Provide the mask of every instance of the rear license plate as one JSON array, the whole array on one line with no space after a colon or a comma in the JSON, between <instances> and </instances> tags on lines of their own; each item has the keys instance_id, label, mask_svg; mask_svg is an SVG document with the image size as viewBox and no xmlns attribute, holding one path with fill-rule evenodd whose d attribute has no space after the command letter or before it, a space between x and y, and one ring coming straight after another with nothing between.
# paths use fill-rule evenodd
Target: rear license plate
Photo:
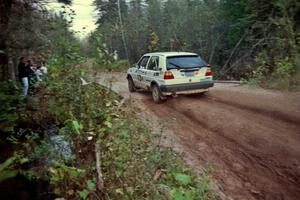
<instances>
[{"instance_id":1,"label":"rear license plate","mask_svg":"<svg viewBox=\"0 0 300 200\"><path fill-rule=\"evenodd\" d=\"M194 71L190 71L192 72L185 72L185 76L190 77L194 76L195 75Z\"/></svg>"}]
</instances>

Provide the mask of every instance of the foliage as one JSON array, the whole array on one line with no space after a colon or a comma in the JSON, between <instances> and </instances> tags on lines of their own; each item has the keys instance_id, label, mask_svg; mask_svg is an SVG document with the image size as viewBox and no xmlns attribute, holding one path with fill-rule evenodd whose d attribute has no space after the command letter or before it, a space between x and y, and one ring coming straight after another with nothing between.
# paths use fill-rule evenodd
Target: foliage
<instances>
[{"instance_id":1,"label":"foliage","mask_svg":"<svg viewBox=\"0 0 300 200\"><path fill-rule=\"evenodd\" d=\"M158 51L159 47L158 49L159 45L159 40L158 35L154 32L153 31L150 35L150 38L149 51L152 52Z\"/></svg>"},{"instance_id":2,"label":"foliage","mask_svg":"<svg viewBox=\"0 0 300 200\"><path fill-rule=\"evenodd\" d=\"M95 73L96 72L107 71L122 72L126 72L128 70L129 66L129 64L127 60L118 60L116 61L115 61L108 65L100 65L95 63L94 66Z\"/></svg>"},{"instance_id":3,"label":"foliage","mask_svg":"<svg viewBox=\"0 0 300 200\"><path fill-rule=\"evenodd\" d=\"M0 85L0 131L10 132L14 130L13 129L19 117L18 110L23 108L23 104L22 106L21 99L20 90L18 86L15 83L11 82L1 82Z\"/></svg>"},{"instance_id":4,"label":"foliage","mask_svg":"<svg viewBox=\"0 0 300 200\"><path fill-rule=\"evenodd\" d=\"M99 12L97 33L101 34L109 52L116 52L122 60L127 58L121 36L121 32L125 32L125 40L131 43L128 48L130 64L136 62L141 55L149 51L190 51L198 53L214 68L216 78L243 79L254 79L258 82L263 82L263 86L269 87L276 80L280 81L289 77L293 79L286 89L299 85L297 78L300 70L291 70L285 78L273 74L280 66L279 62L284 62L288 59L293 68L297 68L296 58L299 54L299 14L300 6L299 2L292 0L276 0L270 1L248 0L223 0L199 1L169 0L163 1L153 0L139 1L141 0L121 1L120 11L123 17L123 28L119 24L117 13L118 9L116 0L103 1L95 0L95 4ZM258 80L256 76L261 70L261 62L267 62L268 67L263 71L268 71L266 75L271 78Z\"/></svg>"},{"instance_id":5,"label":"foliage","mask_svg":"<svg viewBox=\"0 0 300 200\"><path fill-rule=\"evenodd\" d=\"M13 163L14 162L16 158L15 157L11 157L7 159L7 160L0 164L0 182L4 181L5 180L13 177L17 175L17 171L16 170L8 169Z\"/></svg>"},{"instance_id":6,"label":"foliage","mask_svg":"<svg viewBox=\"0 0 300 200\"><path fill-rule=\"evenodd\" d=\"M79 45L64 35L63 30L55 42L58 50L54 50L48 65L49 73L47 86L41 94L36 93L37 103L39 109L33 112L29 110L24 110L25 119L31 116L25 123L41 123L46 120L60 128L56 134L64 137L71 144L73 155L70 161L53 154L60 154L51 150L50 136L37 128L19 127L10 138L12 144L17 145L18 149L15 153L18 159L11 158L1 166L0 175L3 171L5 178L15 176L18 172L30 180L49 179L52 191L58 198L71 199L163 199L170 198L179 199L183 196L198 199L214 198L209 188L209 180L200 180L193 174L192 170L183 165L172 151L159 147L156 143L158 135L145 128L145 124L137 118L134 110L129 106L121 105L121 98L115 93L108 89L93 83L83 85L80 78L86 79L86 69L79 65L86 61L79 53ZM97 173L94 148L96 143L101 146L101 167L104 179L105 189L105 194L99 190L97 185L98 181L95 177ZM46 158L51 159L51 162L45 162ZM44 118L34 121L42 115ZM10 171L1 169L9 167ZM64 48L62 53L59 49ZM127 62L123 61L120 66Z\"/></svg>"},{"instance_id":7,"label":"foliage","mask_svg":"<svg viewBox=\"0 0 300 200\"><path fill-rule=\"evenodd\" d=\"M96 32L92 34L91 34L89 38L89 43L93 44L89 49L89 53L90 57L94 58L94 70L98 70L100 68L104 68L109 70L109 71L113 70L114 67L112 65L113 62L115 62L115 52L110 53L106 44L103 40L103 38L101 34Z\"/></svg>"}]
</instances>

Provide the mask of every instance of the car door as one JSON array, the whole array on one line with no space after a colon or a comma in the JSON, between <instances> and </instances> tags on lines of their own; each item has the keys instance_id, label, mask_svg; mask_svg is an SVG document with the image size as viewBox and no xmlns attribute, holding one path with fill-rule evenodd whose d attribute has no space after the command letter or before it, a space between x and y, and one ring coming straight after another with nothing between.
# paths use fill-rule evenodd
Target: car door
<instances>
[{"instance_id":1,"label":"car door","mask_svg":"<svg viewBox=\"0 0 300 200\"><path fill-rule=\"evenodd\" d=\"M146 70L147 66L150 56L143 56L141 60L139 61L138 66L136 73L137 75L137 79L135 83L136 85L137 86L141 88L147 89L145 81Z\"/></svg>"},{"instance_id":2,"label":"car door","mask_svg":"<svg viewBox=\"0 0 300 200\"><path fill-rule=\"evenodd\" d=\"M135 85L138 86L137 83L137 79L138 81L137 76L137 74L138 66L139 65L135 64L129 69L129 73L133 80Z\"/></svg>"},{"instance_id":3,"label":"car door","mask_svg":"<svg viewBox=\"0 0 300 200\"><path fill-rule=\"evenodd\" d=\"M150 87L152 81L157 79L159 75L159 70L158 72L159 66L159 56L152 56L149 61L148 63L146 72L144 77L146 85L148 86L146 87Z\"/></svg>"}]
</instances>

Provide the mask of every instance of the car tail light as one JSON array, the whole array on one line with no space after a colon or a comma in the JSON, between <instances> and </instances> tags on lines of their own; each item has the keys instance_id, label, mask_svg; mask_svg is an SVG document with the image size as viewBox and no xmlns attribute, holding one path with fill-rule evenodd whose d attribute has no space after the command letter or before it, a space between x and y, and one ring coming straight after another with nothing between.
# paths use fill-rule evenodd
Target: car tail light
<instances>
[{"instance_id":1,"label":"car tail light","mask_svg":"<svg viewBox=\"0 0 300 200\"><path fill-rule=\"evenodd\" d=\"M165 80L168 79L174 79L173 73L169 71L166 71L164 74L164 78Z\"/></svg>"},{"instance_id":2,"label":"car tail light","mask_svg":"<svg viewBox=\"0 0 300 200\"><path fill-rule=\"evenodd\" d=\"M206 71L205 76L212 76L212 72L210 68L209 67Z\"/></svg>"}]
</instances>

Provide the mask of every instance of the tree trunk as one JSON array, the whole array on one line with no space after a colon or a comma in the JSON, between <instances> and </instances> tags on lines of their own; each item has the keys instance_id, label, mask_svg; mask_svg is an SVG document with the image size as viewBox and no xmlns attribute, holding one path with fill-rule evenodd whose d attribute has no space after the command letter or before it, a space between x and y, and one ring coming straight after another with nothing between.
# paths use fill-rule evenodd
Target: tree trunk
<instances>
[{"instance_id":1,"label":"tree trunk","mask_svg":"<svg viewBox=\"0 0 300 200\"><path fill-rule=\"evenodd\" d=\"M12 52L10 51L9 50L7 55L8 59L8 66L7 64L8 68L7 66L8 70L8 79L12 80L13 81L17 80L16 79L16 76L14 63L13 61Z\"/></svg>"},{"instance_id":2,"label":"tree trunk","mask_svg":"<svg viewBox=\"0 0 300 200\"><path fill-rule=\"evenodd\" d=\"M124 29L122 19L121 8L120 4L120 0L118 0L118 11L119 19L121 30L122 38L125 52L128 62L129 60L129 56L127 47L125 37Z\"/></svg>"},{"instance_id":3,"label":"tree trunk","mask_svg":"<svg viewBox=\"0 0 300 200\"><path fill-rule=\"evenodd\" d=\"M7 54L6 50L7 50L6 42L8 34L7 32L11 10L13 2L13 0L0 0L0 45L0 80L7 80L9 79L8 60Z\"/></svg>"},{"instance_id":4,"label":"tree trunk","mask_svg":"<svg viewBox=\"0 0 300 200\"><path fill-rule=\"evenodd\" d=\"M3 38L0 38L1 42L0 40L0 81L6 80L8 78L6 78L8 73L7 70L7 62L8 64L7 56L5 52L6 47L5 42Z\"/></svg>"}]
</instances>

